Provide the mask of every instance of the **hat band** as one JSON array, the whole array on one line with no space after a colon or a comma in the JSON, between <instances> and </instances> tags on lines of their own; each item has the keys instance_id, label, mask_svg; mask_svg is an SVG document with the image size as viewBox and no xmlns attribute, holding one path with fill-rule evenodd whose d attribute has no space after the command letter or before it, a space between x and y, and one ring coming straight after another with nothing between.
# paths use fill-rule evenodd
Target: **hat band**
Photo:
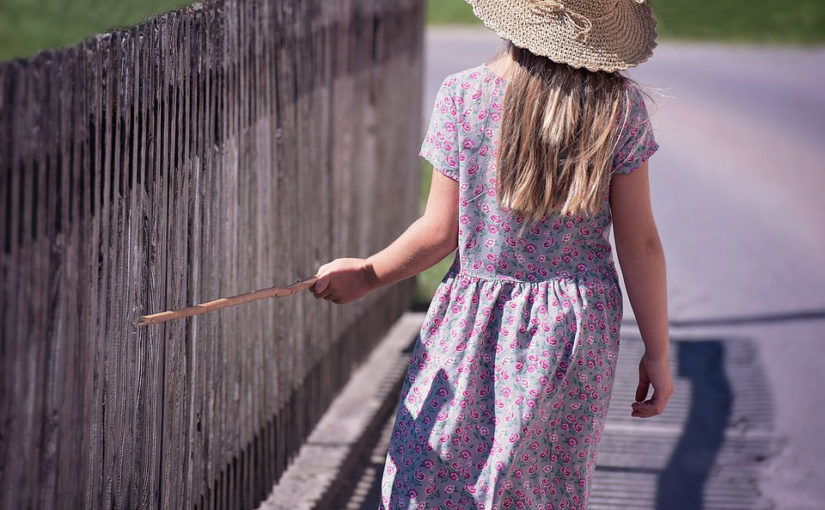
<instances>
[{"instance_id":1,"label":"hat band","mask_svg":"<svg viewBox=\"0 0 825 510\"><path fill-rule=\"evenodd\" d=\"M541 16L556 15L564 15L574 28L574 38L579 41L586 42L589 33L592 29L592 20L586 16L570 9L564 5L561 1L553 0L529 0L531 5L530 11ZM606 17L614 11L621 0L616 0L611 8L603 15L593 18L593 20L598 20ZM638 4L643 4L647 0L632 0ZM547 21L543 20L533 23L544 23Z\"/></svg>"}]
</instances>

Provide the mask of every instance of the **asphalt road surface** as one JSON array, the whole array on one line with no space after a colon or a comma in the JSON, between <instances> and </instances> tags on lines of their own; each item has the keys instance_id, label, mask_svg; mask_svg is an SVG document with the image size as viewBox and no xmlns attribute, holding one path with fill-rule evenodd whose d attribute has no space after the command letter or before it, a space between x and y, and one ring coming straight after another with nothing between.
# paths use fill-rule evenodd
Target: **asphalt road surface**
<instances>
[{"instance_id":1,"label":"asphalt road surface","mask_svg":"<svg viewBox=\"0 0 825 510\"><path fill-rule=\"evenodd\" d=\"M653 207L666 255L673 358L676 392L665 415L645 420L630 417L638 358L642 351L630 304L626 302L622 350L591 500L590 509L628 509L687 510L747 509L820 510L825 497L825 181L825 50L692 44L662 44L653 59L629 74L651 90L655 100L650 104L653 126L661 149L650 161ZM446 75L490 59L502 42L487 30L445 28L428 32L423 120L428 121L437 88ZM361 507L375 508L376 501L370 497Z\"/></svg>"}]
</instances>

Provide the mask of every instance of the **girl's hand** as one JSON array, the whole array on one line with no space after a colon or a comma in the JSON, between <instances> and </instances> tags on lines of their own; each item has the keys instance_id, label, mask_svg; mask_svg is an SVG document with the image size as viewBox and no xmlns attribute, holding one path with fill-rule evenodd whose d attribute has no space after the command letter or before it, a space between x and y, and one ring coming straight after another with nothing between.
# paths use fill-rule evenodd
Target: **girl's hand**
<instances>
[{"instance_id":1,"label":"girl's hand","mask_svg":"<svg viewBox=\"0 0 825 510\"><path fill-rule=\"evenodd\" d=\"M310 289L315 297L325 299L337 304L344 304L357 299L373 289L369 279L370 269L365 259L355 258L339 258L321 266L316 273L319 277Z\"/></svg>"},{"instance_id":2,"label":"girl's hand","mask_svg":"<svg viewBox=\"0 0 825 510\"><path fill-rule=\"evenodd\" d=\"M657 358L649 357L646 352L642 357L639 364L639 383L637 387L635 396L636 402L630 404L633 410L631 416L646 418L661 414L664 410L673 391L673 383L667 356ZM654 386L651 399L645 400L650 385Z\"/></svg>"}]
</instances>

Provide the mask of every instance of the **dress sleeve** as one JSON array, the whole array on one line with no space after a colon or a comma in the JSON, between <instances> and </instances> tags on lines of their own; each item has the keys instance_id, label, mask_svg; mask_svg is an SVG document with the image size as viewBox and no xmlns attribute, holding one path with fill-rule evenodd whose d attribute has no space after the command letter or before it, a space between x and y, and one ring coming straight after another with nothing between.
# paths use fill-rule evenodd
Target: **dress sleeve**
<instances>
[{"instance_id":1,"label":"dress sleeve","mask_svg":"<svg viewBox=\"0 0 825 510\"><path fill-rule=\"evenodd\" d=\"M448 78L442 84L438 92L427 132L420 150L419 155L424 158L438 171L454 180L458 181L460 173L459 166L459 160L460 146L458 142L458 111L451 86L454 81Z\"/></svg>"},{"instance_id":2,"label":"dress sleeve","mask_svg":"<svg viewBox=\"0 0 825 510\"><path fill-rule=\"evenodd\" d=\"M615 157L614 157L612 173L622 174L631 173L643 164L658 150L659 146L655 139L648 112L641 90L635 86L628 86L626 90L626 99L624 113L621 118L621 124Z\"/></svg>"}]
</instances>

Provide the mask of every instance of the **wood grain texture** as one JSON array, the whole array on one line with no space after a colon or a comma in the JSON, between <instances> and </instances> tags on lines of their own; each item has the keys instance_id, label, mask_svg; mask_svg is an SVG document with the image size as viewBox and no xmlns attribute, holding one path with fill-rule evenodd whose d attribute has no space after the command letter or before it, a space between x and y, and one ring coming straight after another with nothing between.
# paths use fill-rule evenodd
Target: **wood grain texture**
<instances>
[{"instance_id":1,"label":"wood grain texture","mask_svg":"<svg viewBox=\"0 0 825 510\"><path fill-rule=\"evenodd\" d=\"M0 459L0 508L174 508L221 509L254 508L267 494L352 371L408 305L413 291L412 279L380 289L344 307L317 300L307 292L144 328L134 326L139 316L288 282L314 273L320 265L337 257L371 255L399 236L418 213L423 0L211 0L151 18L137 26L97 36L76 47L41 53L29 59L0 63Z\"/></svg>"}]
</instances>

